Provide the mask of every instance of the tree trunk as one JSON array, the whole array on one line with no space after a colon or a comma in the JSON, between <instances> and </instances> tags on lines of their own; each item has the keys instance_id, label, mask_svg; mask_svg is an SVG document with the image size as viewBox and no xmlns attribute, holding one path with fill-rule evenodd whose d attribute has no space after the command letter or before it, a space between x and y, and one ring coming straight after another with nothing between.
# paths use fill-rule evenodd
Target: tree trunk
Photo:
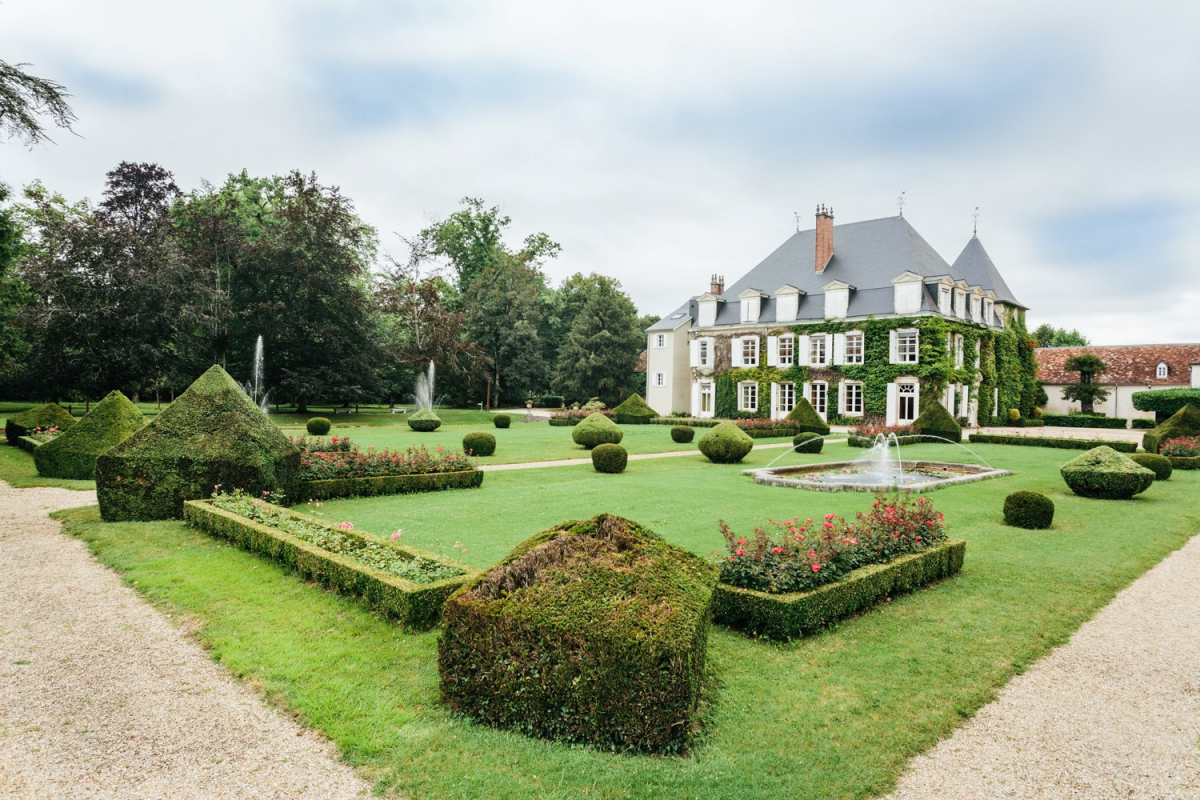
<instances>
[{"instance_id":1,"label":"tree trunk","mask_svg":"<svg viewBox=\"0 0 1200 800\"><path fill-rule=\"evenodd\" d=\"M302 396L298 399L297 404L297 414L304 414L308 413L306 398Z\"/></svg>"}]
</instances>

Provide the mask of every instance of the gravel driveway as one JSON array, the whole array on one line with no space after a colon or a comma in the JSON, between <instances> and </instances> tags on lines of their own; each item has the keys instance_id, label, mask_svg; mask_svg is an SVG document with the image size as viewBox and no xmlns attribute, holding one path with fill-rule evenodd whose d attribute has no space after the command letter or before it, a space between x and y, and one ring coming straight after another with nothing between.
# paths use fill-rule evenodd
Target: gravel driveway
<instances>
[{"instance_id":1,"label":"gravel driveway","mask_svg":"<svg viewBox=\"0 0 1200 800\"><path fill-rule=\"evenodd\" d=\"M336 759L331 744L264 703L252 690L235 682L201 648L92 558L85 545L60 533L58 523L46 517L50 510L95 503L95 493L43 488L15 490L0 481L0 798L348 798L365 796L369 786Z\"/></svg>"}]
</instances>

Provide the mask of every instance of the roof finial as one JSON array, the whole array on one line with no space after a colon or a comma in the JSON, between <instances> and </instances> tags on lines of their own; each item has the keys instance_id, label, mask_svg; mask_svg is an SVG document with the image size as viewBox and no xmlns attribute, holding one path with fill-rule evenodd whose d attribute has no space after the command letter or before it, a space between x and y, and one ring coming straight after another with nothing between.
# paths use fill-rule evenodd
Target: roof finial
<instances>
[{"instance_id":1,"label":"roof finial","mask_svg":"<svg viewBox=\"0 0 1200 800\"><path fill-rule=\"evenodd\" d=\"M795 219L796 231L798 234L800 227L800 216L799 212L793 212Z\"/></svg>"},{"instance_id":2,"label":"roof finial","mask_svg":"<svg viewBox=\"0 0 1200 800\"><path fill-rule=\"evenodd\" d=\"M973 214L973 238L977 238L978 223L979 217L979 208L977 205Z\"/></svg>"},{"instance_id":3,"label":"roof finial","mask_svg":"<svg viewBox=\"0 0 1200 800\"><path fill-rule=\"evenodd\" d=\"M905 202L905 196L906 192L902 191L899 196L897 200L899 209L899 216L903 218L903 210Z\"/></svg>"}]
</instances>

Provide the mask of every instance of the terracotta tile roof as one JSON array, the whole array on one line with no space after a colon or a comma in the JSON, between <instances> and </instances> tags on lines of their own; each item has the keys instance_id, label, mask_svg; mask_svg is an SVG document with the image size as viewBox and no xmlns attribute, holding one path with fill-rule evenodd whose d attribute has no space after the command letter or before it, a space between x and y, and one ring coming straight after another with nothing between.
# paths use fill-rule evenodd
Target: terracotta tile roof
<instances>
[{"instance_id":1,"label":"terracotta tile roof","mask_svg":"<svg viewBox=\"0 0 1200 800\"><path fill-rule=\"evenodd\" d=\"M1038 379L1047 384L1068 384L1078 382L1079 374L1064 370L1066 360L1076 355L1095 354L1109 365L1109 371L1096 376L1096 383L1126 385L1186 385L1190 383L1190 365L1200 362L1200 344L1159 344L1154 345L1099 346L1077 347L1038 348L1036 352L1038 363ZM1157 378L1157 367L1162 361L1168 365L1168 376L1164 379Z\"/></svg>"},{"instance_id":2,"label":"terracotta tile roof","mask_svg":"<svg viewBox=\"0 0 1200 800\"><path fill-rule=\"evenodd\" d=\"M647 351L643 350L640 354L636 365L634 369L634 373L642 373L646 372L647 364Z\"/></svg>"}]
</instances>

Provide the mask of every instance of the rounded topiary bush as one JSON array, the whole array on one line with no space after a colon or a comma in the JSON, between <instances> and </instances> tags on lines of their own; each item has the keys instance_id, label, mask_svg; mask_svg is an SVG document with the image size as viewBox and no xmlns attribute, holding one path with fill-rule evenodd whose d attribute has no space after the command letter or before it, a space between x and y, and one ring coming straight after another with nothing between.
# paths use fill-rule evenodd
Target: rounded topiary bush
<instances>
[{"instance_id":1,"label":"rounded topiary bush","mask_svg":"<svg viewBox=\"0 0 1200 800\"><path fill-rule=\"evenodd\" d=\"M328 418L320 417L313 417L308 420L306 424L307 434L315 436L325 436L331 431L331 423Z\"/></svg>"},{"instance_id":2,"label":"rounded topiary bush","mask_svg":"<svg viewBox=\"0 0 1200 800\"><path fill-rule=\"evenodd\" d=\"M715 463L739 463L753 448L754 443L751 437L733 423L726 421L707 431L698 441L698 448L709 460Z\"/></svg>"},{"instance_id":3,"label":"rounded topiary bush","mask_svg":"<svg viewBox=\"0 0 1200 800\"><path fill-rule=\"evenodd\" d=\"M590 450L601 444L619 444L623 437L623 433L618 425L602 413L596 412L591 414L573 428L572 437L574 442Z\"/></svg>"},{"instance_id":4,"label":"rounded topiary bush","mask_svg":"<svg viewBox=\"0 0 1200 800\"><path fill-rule=\"evenodd\" d=\"M689 443L694 439L695 433L694 427L686 426L673 426L671 429L671 437L674 442L679 443Z\"/></svg>"},{"instance_id":5,"label":"rounded topiary bush","mask_svg":"<svg viewBox=\"0 0 1200 800\"><path fill-rule=\"evenodd\" d=\"M611 474L621 473L625 470L628 459L627 450L618 444L600 444L593 449L591 455L593 466L597 472Z\"/></svg>"},{"instance_id":6,"label":"rounded topiary bush","mask_svg":"<svg viewBox=\"0 0 1200 800\"><path fill-rule=\"evenodd\" d=\"M1173 466L1171 461L1168 457L1156 454L1141 453L1130 456L1131 460L1155 473L1156 480L1167 480L1171 477L1173 470Z\"/></svg>"},{"instance_id":7,"label":"rounded topiary bush","mask_svg":"<svg viewBox=\"0 0 1200 800\"><path fill-rule=\"evenodd\" d=\"M496 447L496 439L492 434L484 432L470 432L465 435L463 439L463 450L469 455L479 457L486 457L494 454Z\"/></svg>"},{"instance_id":8,"label":"rounded topiary bush","mask_svg":"<svg viewBox=\"0 0 1200 800\"><path fill-rule=\"evenodd\" d=\"M507 414L496 414L493 418L493 423L496 428L503 429L509 428L511 424L511 416Z\"/></svg>"},{"instance_id":9,"label":"rounded topiary bush","mask_svg":"<svg viewBox=\"0 0 1200 800\"><path fill-rule=\"evenodd\" d=\"M817 434L810 432L802 432L793 437L792 443L794 451L800 453L821 453L823 446L824 439Z\"/></svg>"},{"instance_id":10,"label":"rounded topiary bush","mask_svg":"<svg viewBox=\"0 0 1200 800\"><path fill-rule=\"evenodd\" d=\"M1076 495L1105 499L1128 499L1148 489L1155 481L1155 473L1141 466L1129 458L1107 446L1100 446L1084 453L1068 462L1060 470L1063 479Z\"/></svg>"},{"instance_id":11,"label":"rounded topiary bush","mask_svg":"<svg viewBox=\"0 0 1200 800\"><path fill-rule=\"evenodd\" d=\"M1023 490L1012 493L1005 498L1003 510L1006 525L1027 529L1045 529L1051 527L1055 509L1053 501L1041 493Z\"/></svg>"},{"instance_id":12,"label":"rounded topiary bush","mask_svg":"<svg viewBox=\"0 0 1200 800\"><path fill-rule=\"evenodd\" d=\"M412 430L419 432L431 432L436 430L442 424L440 418L434 413L432 409L425 408L408 418L407 423Z\"/></svg>"}]
</instances>

